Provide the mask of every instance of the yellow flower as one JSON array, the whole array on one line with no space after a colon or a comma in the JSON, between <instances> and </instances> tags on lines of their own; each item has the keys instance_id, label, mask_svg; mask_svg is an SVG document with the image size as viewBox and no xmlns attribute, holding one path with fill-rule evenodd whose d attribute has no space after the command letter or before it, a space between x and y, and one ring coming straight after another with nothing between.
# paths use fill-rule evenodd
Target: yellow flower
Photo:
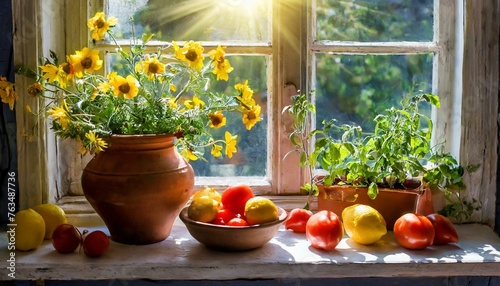
<instances>
[{"instance_id":1,"label":"yellow flower","mask_svg":"<svg viewBox=\"0 0 500 286\"><path fill-rule=\"evenodd\" d=\"M87 146L87 149L94 151L97 153L104 151L105 148L107 148L107 144L103 139L98 137L93 131L86 133L85 136L88 139L89 143Z\"/></svg>"},{"instance_id":2,"label":"yellow flower","mask_svg":"<svg viewBox=\"0 0 500 286\"><path fill-rule=\"evenodd\" d=\"M178 109L178 105L177 104L173 98L168 98L166 99L166 103L170 108L174 109Z\"/></svg>"},{"instance_id":3,"label":"yellow flower","mask_svg":"<svg viewBox=\"0 0 500 286\"><path fill-rule=\"evenodd\" d=\"M131 75L129 75L125 78L119 75L115 75L111 80L110 84L113 88L115 97L120 97L118 96L123 95L125 98L130 99L134 98L138 94L139 90L138 86L136 85L136 81L134 77Z\"/></svg>"},{"instance_id":4,"label":"yellow flower","mask_svg":"<svg viewBox=\"0 0 500 286\"><path fill-rule=\"evenodd\" d=\"M101 68L103 63L103 62L99 57L99 50L92 50L86 47L80 51L76 51L74 55L69 55L69 63L73 66L74 70L74 74L78 77L82 77L84 71L91 73Z\"/></svg>"},{"instance_id":5,"label":"yellow flower","mask_svg":"<svg viewBox=\"0 0 500 286\"><path fill-rule=\"evenodd\" d=\"M67 58L67 62L64 63L59 66L62 70L63 72L62 77L65 85L72 82L75 75L74 67L73 66L70 62L70 58L68 56Z\"/></svg>"},{"instance_id":6,"label":"yellow flower","mask_svg":"<svg viewBox=\"0 0 500 286\"><path fill-rule=\"evenodd\" d=\"M228 81L229 77L228 74L235 69L230 65L230 63L226 58L223 63L218 63L215 67L213 71L214 75L215 73L217 77L217 80L223 80Z\"/></svg>"},{"instance_id":7,"label":"yellow flower","mask_svg":"<svg viewBox=\"0 0 500 286\"><path fill-rule=\"evenodd\" d=\"M87 24L89 29L93 32L91 37L95 40L99 40L103 39L105 34L110 28L114 26L118 23L118 19L114 17L109 17L106 21L106 15L102 12L97 12L93 18L89 19Z\"/></svg>"},{"instance_id":8,"label":"yellow flower","mask_svg":"<svg viewBox=\"0 0 500 286\"><path fill-rule=\"evenodd\" d=\"M34 84L29 86L28 88L28 92L32 97L36 97L37 96L41 93L42 89L42 85L40 83L36 82Z\"/></svg>"},{"instance_id":9,"label":"yellow flower","mask_svg":"<svg viewBox=\"0 0 500 286\"><path fill-rule=\"evenodd\" d=\"M67 127L69 122L71 121L68 115L68 108L65 101L63 101L61 105L61 107L59 107L55 105L48 111L49 116L50 116L55 120L59 120L62 129L65 130Z\"/></svg>"},{"instance_id":10,"label":"yellow flower","mask_svg":"<svg viewBox=\"0 0 500 286\"><path fill-rule=\"evenodd\" d=\"M225 145L226 143L225 154L230 158L232 158L233 153L236 153L237 151L236 145L237 143L236 141L238 137L238 135L236 135L232 136L227 130L225 133Z\"/></svg>"},{"instance_id":11,"label":"yellow flower","mask_svg":"<svg viewBox=\"0 0 500 286\"><path fill-rule=\"evenodd\" d=\"M231 71L235 70L234 69L229 62L230 61L224 58L225 54L224 48L226 48L219 45L216 50L211 50L209 53L210 57L212 60L214 64L214 68L213 73L217 75L217 80L223 80L227 81L228 79L228 75Z\"/></svg>"},{"instance_id":12,"label":"yellow flower","mask_svg":"<svg viewBox=\"0 0 500 286\"><path fill-rule=\"evenodd\" d=\"M42 77L48 80L49 84L55 81L60 83L64 82L63 81L62 77L64 72L60 67L50 64L46 64L46 65L40 67L40 68L43 73Z\"/></svg>"},{"instance_id":13,"label":"yellow flower","mask_svg":"<svg viewBox=\"0 0 500 286\"><path fill-rule=\"evenodd\" d=\"M200 71L203 67L203 62L204 58L203 53L204 48L202 47L201 42L190 41L185 44L183 48L179 48L176 42L173 42L175 54L175 57L180 60L188 63L190 67L194 68L195 70Z\"/></svg>"},{"instance_id":14,"label":"yellow flower","mask_svg":"<svg viewBox=\"0 0 500 286\"><path fill-rule=\"evenodd\" d=\"M221 63L224 61L225 51L224 49L227 47L221 47L220 45L215 49L217 50L213 50L209 51L209 54L212 61L216 63Z\"/></svg>"},{"instance_id":15,"label":"yellow flower","mask_svg":"<svg viewBox=\"0 0 500 286\"><path fill-rule=\"evenodd\" d=\"M170 84L169 87L170 92L172 93L176 91L177 91L177 87L173 84Z\"/></svg>"},{"instance_id":16,"label":"yellow flower","mask_svg":"<svg viewBox=\"0 0 500 286\"><path fill-rule=\"evenodd\" d=\"M195 95L192 100L188 100L184 101L184 106L188 109L200 108L200 109L204 107L205 106L205 102L199 99L198 96Z\"/></svg>"},{"instance_id":17,"label":"yellow flower","mask_svg":"<svg viewBox=\"0 0 500 286\"><path fill-rule=\"evenodd\" d=\"M215 111L217 112L208 114L209 117L211 122L210 123L210 127L215 128L219 128L226 125L226 118L222 113L221 111Z\"/></svg>"},{"instance_id":18,"label":"yellow flower","mask_svg":"<svg viewBox=\"0 0 500 286\"><path fill-rule=\"evenodd\" d=\"M0 77L0 97L2 102L8 104L10 109L13 110L14 108L14 104L18 97L17 93L14 89L14 84L10 82L4 77Z\"/></svg>"},{"instance_id":19,"label":"yellow flower","mask_svg":"<svg viewBox=\"0 0 500 286\"><path fill-rule=\"evenodd\" d=\"M102 82L98 84L98 89L103 93L107 93L111 88L110 83L108 82Z\"/></svg>"},{"instance_id":20,"label":"yellow flower","mask_svg":"<svg viewBox=\"0 0 500 286\"><path fill-rule=\"evenodd\" d=\"M211 154L215 157L219 157L223 154L221 152L223 147L219 145L214 144L212 145Z\"/></svg>"},{"instance_id":21,"label":"yellow flower","mask_svg":"<svg viewBox=\"0 0 500 286\"><path fill-rule=\"evenodd\" d=\"M165 71L165 64L161 63L156 57L151 58L147 55L146 60L139 62L136 66L136 72L138 68L144 73L148 76L149 79L153 79L155 75L159 74L163 74Z\"/></svg>"},{"instance_id":22,"label":"yellow flower","mask_svg":"<svg viewBox=\"0 0 500 286\"><path fill-rule=\"evenodd\" d=\"M190 150L188 149L182 149L180 153L185 159L188 163L190 160L195 161L199 158Z\"/></svg>"},{"instance_id":23,"label":"yellow flower","mask_svg":"<svg viewBox=\"0 0 500 286\"><path fill-rule=\"evenodd\" d=\"M261 106L257 105L252 107L253 108L249 110L244 108L243 111L242 116L242 120L245 125L247 130L250 130L255 124L261 120L260 115L261 110Z\"/></svg>"},{"instance_id":24,"label":"yellow flower","mask_svg":"<svg viewBox=\"0 0 500 286\"><path fill-rule=\"evenodd\" d=\"M237 84L234 86L236 90L240 92L240 95L236 97L240 102L242 105L249 106L254 106L255 102L253 98L253 91L248 85L248 80L246 80L244 84Z\"/></svg>"}]
</instances>

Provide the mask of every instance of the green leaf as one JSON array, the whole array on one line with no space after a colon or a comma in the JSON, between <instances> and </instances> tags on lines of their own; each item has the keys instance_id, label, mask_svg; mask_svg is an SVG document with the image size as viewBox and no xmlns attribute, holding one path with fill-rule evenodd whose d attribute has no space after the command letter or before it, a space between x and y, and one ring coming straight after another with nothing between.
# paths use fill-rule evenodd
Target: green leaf
<instances>
[{"instance_id":1,"label":"green leaf","mask_svg":"<svg viewBox=\"0 0 500 286\"><path fill-rule=\"evenodd\" d=\"M144 33L142 36L142 40L143 44L145 44L149 42L152 38L155 35L152 33Z\"/></svg>"},{"instance_id":2,"label":"green leaf","mask_svg":"<svg viewBox=\"0 0 500 286\"><path fill-rule=\"evenodd\" d=\"M369 185L368 190L368 194L369 198L373 200L374 199L378 196L378 192L379 192L377 184L374 182L373 182Z\"/></svg>"},{"instance_id":3,"label":"green leaf","mask_svg":"<svg viewBox=\"0 0 500 286\"><path fill-rule=\"evenodd\" d=\"M437 107L438 108L440 108L440 100L438 96L433 94L427 93L423 95L424 99L425 99L431 104Z\"/></svg>"}]
</instances>

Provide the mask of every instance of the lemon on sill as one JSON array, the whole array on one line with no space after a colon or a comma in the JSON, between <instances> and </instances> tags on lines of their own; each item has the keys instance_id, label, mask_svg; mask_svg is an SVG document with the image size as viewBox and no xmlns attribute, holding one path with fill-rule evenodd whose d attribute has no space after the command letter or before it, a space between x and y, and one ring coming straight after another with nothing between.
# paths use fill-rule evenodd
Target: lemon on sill
<instances>
[{"instance_id":1,"label":"lemon on sill","mask_svg":"<svg viewBox=\"0 0 500 286\"><path fill-rule=\"evenodd\" d=\"M41 204L33 207L32 209L38 213L43 217L45 224L45 239L51 239L53 232L58 225L62 224L67 223L66 215L63 209L58 206L54 204L46 203L48 204Z\"/></svg>"},{"instance_id":2,"label":"lemon on sill","mask_svg":"<svg viewBox=\"0 0 500 286\"><path fill-rule=\"evenodd\" d=\"M344 227L347 234L351 239L360 244L368 245L377 242L381 237L387 233L386 223L383 217L377 210L370 206L361 204L355 204L344 209L342 213L342 218Z\"/></svg>"},{"instance_id":3,"label":"lemon on sill","mask_svg":"<svg viewBox=\"0 0 500 286\"><path fill-rule=\"evenodd\" d=\"M30 208L31 209L22 210L16 213L15 218L16 229L15 230L15 246L17 250L26 251L33 250L39 247L44 240L45 232L45 223L43 217L37 212Z\"/></svg>"},{"instance_id":4,"label":"lemon on sill","mask_svg":"<svg viewBox=\"0 0 500 286\"><path fill-rule=\"evenodd\" d=\"M278 209L272 200L262 197L253 197L248 200L245 205L245 210L244 214L247 221L250 225L260 224L275 221L278 219Z\"/></svg>"}]
</instances>

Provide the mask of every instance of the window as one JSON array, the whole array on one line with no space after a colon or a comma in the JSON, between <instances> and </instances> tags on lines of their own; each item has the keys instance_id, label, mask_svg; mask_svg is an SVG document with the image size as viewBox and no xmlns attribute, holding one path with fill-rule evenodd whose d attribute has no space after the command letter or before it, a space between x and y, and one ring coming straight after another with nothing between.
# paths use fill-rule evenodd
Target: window
<instances>
[{"instance_id":1,"label":"window","mask_svg":"<svg viewBox=\"0 0 500 286\"><path fill-rule=\"evenodd\" d=\"M495 204L496 130L498 75L498 56L490 40L499 38L484 26L493 25L493 20L480 16L494 1L481 2L469 1L462 8L462 1L440 0L399 1L260 0L196 1L192 0L160 1L131 0L126 1L78 0L69 5L63 1L25 4L13 3L16 21L15 62L35 66L39 57L48 55L50 48L59 54L70 53L88 42L88 33L83 25L92 14L103 8L120 10L133 6L136 19L144 31L161 31L162 40L203 40L208 48L219 43L227 46L232 62L251 67L240 77L251 77L267 106L264 123L258 136L249 135L249 145L241 148L241 154L252 157L252 162L230 167L220 164L200 164L197 168L203 184L210 183L223 186L236 181L250 183L259 194L296 194L305 176L292 157L282 160L283 156L291 148L287 138L289 119L280 112L298 90L316 89L316 101L324 109L318 113L318 121L328 116L331 108L349 120L366 121L365 109L374 110L380 106L375 99L380 93L400 96L414 85L440 95L442 108L432 116L436 119L436 138L446 142L450 150L459 155L464 164L481 163L481 170L468 178L469 194L487 203L475 221L492 222ZM41 121L41 128L31 143L23 137L18 138L21 207L79 194L79 174L88 159L74 154L72 142L56 140ZM180 16L166 26L161 25L169 16L168 12L145 18L146 13L159 13L163 10L152 5L160 3L173 15ZM32 119L18 107L18 126L21 132ZM212 15L209 28L198 29L201 19L215 10L225 16ZM21 91L29 84L28 80L17 76L16 85ZM125 44L129 29L121 25L121 36ZM22 97L17 106L25 106L31 99ZM331 103L352 100L352 104L343 106ZM242 18L244 22L228 26L223 20L238 22ZM396 97L379 97L379 103L389 99L396 101ZM98 48L105 51L111 47L103 45ZM113 55L108 55L108 61L113 62ZM480 33L484 38L472 38ZM196 2L194 9L187 5Z\"/></svg>"}]
</instances>

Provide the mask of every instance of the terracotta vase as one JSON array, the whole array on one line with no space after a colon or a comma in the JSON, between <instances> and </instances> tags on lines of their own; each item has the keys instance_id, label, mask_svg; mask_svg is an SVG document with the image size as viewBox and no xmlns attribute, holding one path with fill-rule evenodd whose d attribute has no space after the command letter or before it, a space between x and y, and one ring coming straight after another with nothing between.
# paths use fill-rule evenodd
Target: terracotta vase
<instances>
[{"instance_id":1,"label":"terracotta vase","mask_svg":"<svg viewBox=\"0 0 500 286\"><path fill-rule=\"evenodd\" d=\"M344 208L356 204L363 204L371 206L381 213L385 220L387 225L387 229L392 230L395 222L400 216L406 213L416 211L419 198L422 194L423 190L421 185L415 188L402 190L383 188L379 188L379 193L375 200L370 199L367 193L367 188L363 187L354 187L345 185L341 186L336 185L330 186L318 185L319 190L319 194L317 198L318 210L330 210L341 216Z\"/></svg>"},{"instance_id":2,"label":"terracotta vase","mask_svg":"<svg viewBox=\"0 0 500 286\"><path fill-rule=\"evenodd\" d=\"M174 137L170 135L112 135L108 141L109 146L105 151L98 154L89 162L82 174L82 185L85 196L97 213L103 220L110 231L111 239L117 242L127 244L150 244L164 240L169 236L174 221L193 193L194 185L194 173L192 168L179 154L173 144Z\"/></svg>"}]
</instances>

